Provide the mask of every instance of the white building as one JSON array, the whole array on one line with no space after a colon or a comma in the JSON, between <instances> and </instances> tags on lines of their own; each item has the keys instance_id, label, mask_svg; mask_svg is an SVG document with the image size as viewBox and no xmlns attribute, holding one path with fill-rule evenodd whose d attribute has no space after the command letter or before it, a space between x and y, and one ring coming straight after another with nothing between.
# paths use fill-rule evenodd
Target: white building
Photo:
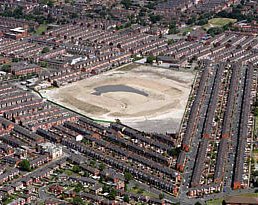
<instances>
[{"instance_id":1,"label":"white building","mask_svg":"<svg viewBox=\"0 0 258 205\"><path fill-rule=\"evenodd\" d=\"M48 153L52 159L55 159L61 157L63 155L62 148L61 146L56 145L49 142L45 143L43 143L39 144L39 151L42 153Z\"/></svg>"}]
</instances>

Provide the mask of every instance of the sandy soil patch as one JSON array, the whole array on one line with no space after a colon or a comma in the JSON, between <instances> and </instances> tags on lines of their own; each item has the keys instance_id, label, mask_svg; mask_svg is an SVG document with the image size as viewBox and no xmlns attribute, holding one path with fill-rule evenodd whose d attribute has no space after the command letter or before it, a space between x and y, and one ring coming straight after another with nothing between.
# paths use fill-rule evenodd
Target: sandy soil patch
<instances>
[{"instance_id":1,"label":"sandy soil patch","mask_svg":"<svg viewBox=\"0 0 258 205\"><path fill-rule=\"evenodd\" d=\"M148 66L131 65L128 69L126 67L117 69L91 78L76 82L63 87L51 90L45 90L41 92L45 97L58 103L71 108L93 118L109 120L119 119L124 123L139 129L147 131L155 131L159 132L174 131L178 128L183 114L194 77L194 73L175 71ZM173 124L168 124L169 121Z\"/></svg>"}]
</instances>

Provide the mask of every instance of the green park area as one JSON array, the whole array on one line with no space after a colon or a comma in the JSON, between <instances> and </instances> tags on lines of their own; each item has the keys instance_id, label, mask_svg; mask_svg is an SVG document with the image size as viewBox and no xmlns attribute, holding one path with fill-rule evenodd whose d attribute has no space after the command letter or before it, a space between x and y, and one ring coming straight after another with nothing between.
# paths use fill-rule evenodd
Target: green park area
<instances>
[{"instance_id":1,"label":"green park area","mask_svg":"<svg viewBox=\"0 0 258 205\"><path fill-rule=\"evenodd\" d=\"M193 31L193 27L189 26L186 27L181 29L180 32L184 35L189 33Z\"/></svg>"},{"instance_id":2,"label":"green park area","mask_svg":"<svg viewBox=\"0 0 258 205\"><path fill-rule=\"evenodd\" d=\"M141 195L150 197L154 198L158 198L159 196L153 193L147 191L142 188L137 187L139 186L135 186L133 187L127 191L134 194L141 194Z\"/></svg>"},{"instance_id":3,"label":"green park area","mask_svg":"<svg viewBox=\"0 0 258 205\"><path fill-rule=\"evenodd\" d=\"M41 35L41 34L47 30L47 25L45 24L40 24L40 26L36 29L35 34Z\"/></svg>"},{"instance_id":4,"label":"green park area","mask_svg":"<svg viewBox=\"0 0 258 205\"><path fill-rule=\"evenodd\" d=\"M213 18L209 20L207 24L204 25L204 27L207 31L209 28L218 27L222 27L231 23L235 23L237 21L236 19L228 18Z\"/></svg>"}]
</instances>

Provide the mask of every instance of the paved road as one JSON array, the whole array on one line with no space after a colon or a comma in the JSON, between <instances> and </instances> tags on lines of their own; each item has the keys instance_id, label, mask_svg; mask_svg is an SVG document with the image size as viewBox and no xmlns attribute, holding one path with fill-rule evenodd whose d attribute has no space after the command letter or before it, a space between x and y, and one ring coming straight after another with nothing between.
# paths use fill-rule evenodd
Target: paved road
<instances>
[{"instance_id":1,"label":"paved road","mask_svg":"<svg viewBox=\"0 0 258 205\"><path fill-rule=\"evenodd\" d=\"M49 187L47 186L43 186L45 187L40 187L38 191L39 198L44 201L47 199L51 198L51 195L46 192L46 189Z\"/></svg>"}]
</instances>

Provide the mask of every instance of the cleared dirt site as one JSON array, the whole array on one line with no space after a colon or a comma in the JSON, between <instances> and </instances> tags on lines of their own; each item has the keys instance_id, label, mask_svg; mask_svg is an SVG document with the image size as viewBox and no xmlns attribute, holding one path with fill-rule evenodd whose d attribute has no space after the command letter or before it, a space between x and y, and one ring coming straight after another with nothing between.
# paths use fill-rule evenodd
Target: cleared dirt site
<instances>
[{"instance_id":1,"label":"cleared dirt site","mask_svg":"<svg viewBox=\"0 0 258 205\"><path fill-rule=\"evenodd\" d=\"M173 132L177 130L180 124L191 88L192 83L194 78L194 74L189 72L181 72L149 66L142 66L131 64L102 74L97 76L73 83L60 88L42 91L42 94L47 98L53 101L75 110L95 119L112 120L119 119L123 123L133 127L144 131L159 132Z\"/></svg>"}]
</instances>

